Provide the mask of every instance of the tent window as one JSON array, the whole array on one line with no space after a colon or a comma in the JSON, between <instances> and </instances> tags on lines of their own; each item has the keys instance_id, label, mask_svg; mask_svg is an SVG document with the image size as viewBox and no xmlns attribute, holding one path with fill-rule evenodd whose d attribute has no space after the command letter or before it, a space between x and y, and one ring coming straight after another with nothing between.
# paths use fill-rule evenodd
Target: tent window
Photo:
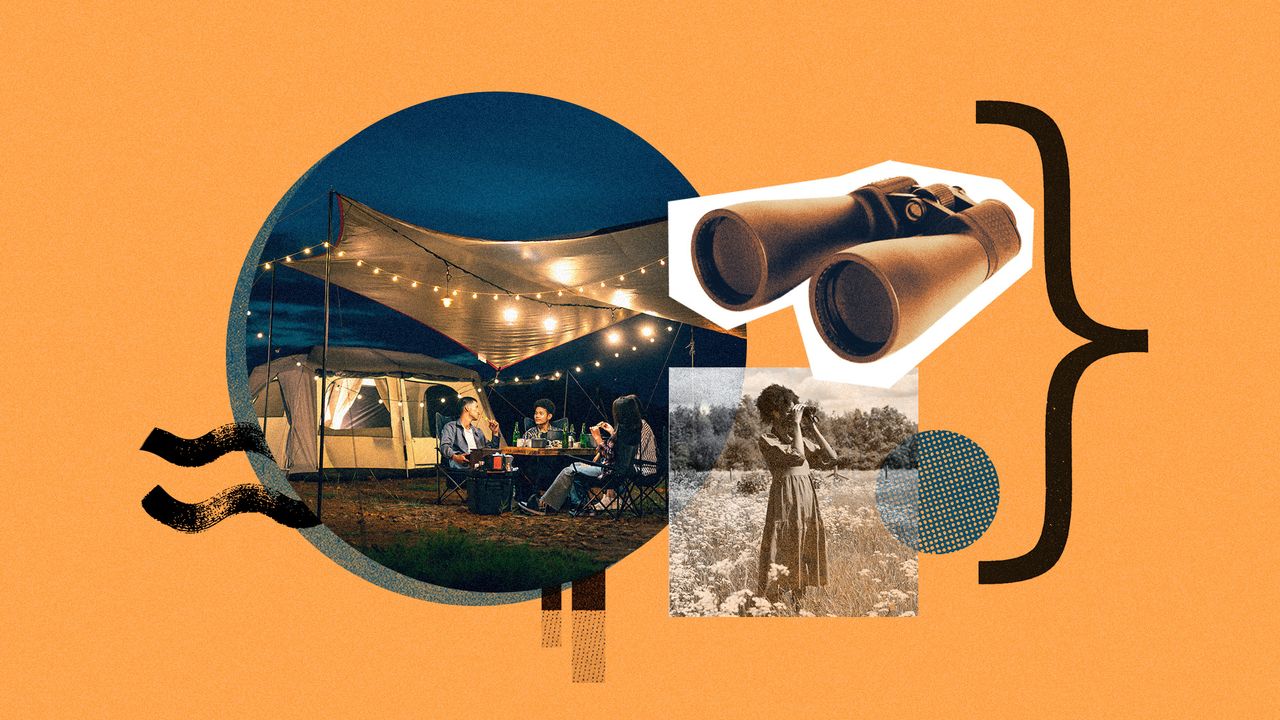
<instances>
[{"instance_id":1,"label":"tent window","mask_svg":"<svg viewBox=\"0 0 1280 720\"><path fill-rule=\"evenodd\" d=\"M336 430L365 430L391 427L391 415L386 403L385 380L380 384L372 379L344 378L335 380L330 388L329 396L326 406L325 427Z\"/></svg>"},{"instance_id":2,"label":"tent window","mask_svg":"<svg viewBox=\"0 0 1280 720\"><path fill-rule=\"evenodd\" d=\"M435 413L440 413L448 419L455 419L460 411L457 391L449 386L419 381L405 380L406 402L411 435L418 438L435 437L434 419Z\"/></svg>"},{"instance_id":3,"label":"tent window","mask_svg":"<svg viewBox=\"0 0 1280 720\"><path fill-rule=\"evenodd\" d=\"M286 416L279 381L271 381L268 386L266 392L259 392L254 398L255 413L258 418L267 417L277 418Z\"/></svg>"}]
</instances>

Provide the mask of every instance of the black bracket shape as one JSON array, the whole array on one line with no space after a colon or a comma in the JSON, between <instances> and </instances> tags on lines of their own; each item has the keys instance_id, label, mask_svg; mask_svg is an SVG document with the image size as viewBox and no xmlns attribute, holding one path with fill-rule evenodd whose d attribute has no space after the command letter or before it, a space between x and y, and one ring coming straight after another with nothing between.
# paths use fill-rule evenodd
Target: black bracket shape
<instances>
[{"instance_id":1,"label":"black bracket shape","mask_svg":"<svg viewBox=\"0 0 1280 720\"><path fill-rule=\"evenodd\" d=\"M1050 570L1060 559L1068 538L1072 504L1072 425L1075 391L1083 372L1094 362L1108 355L1148 351L1148 330L1121 330L1094 321L1081 307L1075 292L1071 266L1070 237L1070 184L1066 147L1058 126L1046 113L1032 106L1002 101L977 101L976 123L1013 126L1027 132L1036 142L1041 157L1044 191L1044 263L1048 297L1056 317L1065 328L1088 341L1063 357L1052 374L1047 394L1045 432L1045 506L1043 526L1037 544L1022 556L1003 560L979 562L978 584L1012 583L1032 579Z\"/></svg>"}]
</instances>

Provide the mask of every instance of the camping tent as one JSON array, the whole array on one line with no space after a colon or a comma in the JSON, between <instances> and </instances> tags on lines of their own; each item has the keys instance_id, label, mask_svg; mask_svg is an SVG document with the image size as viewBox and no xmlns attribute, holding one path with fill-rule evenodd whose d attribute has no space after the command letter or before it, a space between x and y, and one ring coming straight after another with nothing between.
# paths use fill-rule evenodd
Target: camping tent
<instances>
[{"instance_id":1,"label":"camping tent","mask_svg":"<svg viewBox=\"0 0 1280 720\"><path fill-rule=\"evenodd\" d=\"M282 468L292 474L316 472L319 448L320 372L323 358L331 382L325 406L324 467L382 474L392 471L403 474L418 468L434 467L437 460L434 414L442 412L451 419L457 414L459 397L477 397L488 417L493 417L481 379L476 372L423 355L366 348L330 347L324 357L322 347L313 348L310 352L271 360L269 385L267 363L254 368L249 375L249 389L273 454Z\"/></svg>"},{"instance_id":2,"label":"camping tent","mask_svg":"<svg viewBox=\"0 0 1280 720\"><path fill-rule=\"evenodd\" d=\"M466 347L494 369L501 369L641 313L744 338L744 329L724 330L668 296L667 225L665 220L609 229L583 236L504 242L463 237L415 226L384 214L336 193L339 212L338 235L331 247L313 246L283 259L284 264L369 298L425 324Z\"/></svg>"}]
</instances>

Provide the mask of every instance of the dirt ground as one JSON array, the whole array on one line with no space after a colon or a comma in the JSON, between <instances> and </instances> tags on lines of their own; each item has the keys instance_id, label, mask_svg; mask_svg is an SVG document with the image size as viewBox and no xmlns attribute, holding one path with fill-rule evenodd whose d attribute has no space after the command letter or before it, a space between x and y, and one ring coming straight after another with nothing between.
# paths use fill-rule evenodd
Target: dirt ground
<instances>
[{"instance_id":1,"label":"dirt ground","mask_svg":"<svg viewBox=\"0 0 1280 720\"><path fill-rule=\"evenodd\" d=\"M413 542L417 534L454 527L483 539L506 543L527 543L531 546L580 550L603 562L614 563L646 542L667 525L666 512L639 517L626 516L616 521L606 517L574 517L564 514L529 516L516 512L506 512L496 516L471 514L457 497L451 497L442 504L436 504L437 488L433 478L398 478L335 483L326 482L321 518L337 535L356 547L383 546ZM293 482L294 490L314 510L316 487L315 482Z\"/></svg>"}]
</instances>

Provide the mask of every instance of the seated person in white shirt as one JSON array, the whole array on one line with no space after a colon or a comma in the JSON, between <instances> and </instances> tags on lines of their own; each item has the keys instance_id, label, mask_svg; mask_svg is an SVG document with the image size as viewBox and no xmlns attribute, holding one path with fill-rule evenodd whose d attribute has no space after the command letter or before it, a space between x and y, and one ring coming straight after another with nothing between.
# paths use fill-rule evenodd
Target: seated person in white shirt
<instances>
[{"instance_id":1,"label":"seated person in white shirt","mask_svg":"<svg viewBox=\"0 0 1280 720\"><path fill-rule=\"evenodd\" d=\"M472 397L462 398L462 410L458 419L447 423L442 430L439 440L442 452L453 469L466 469L468 465L468 456L471 451L483 447L498 448L501 436L499 423L492 419L487 420L491 437L487 441L478 423L484 414L477 399Z\"/></svg>"}]
</instances>

